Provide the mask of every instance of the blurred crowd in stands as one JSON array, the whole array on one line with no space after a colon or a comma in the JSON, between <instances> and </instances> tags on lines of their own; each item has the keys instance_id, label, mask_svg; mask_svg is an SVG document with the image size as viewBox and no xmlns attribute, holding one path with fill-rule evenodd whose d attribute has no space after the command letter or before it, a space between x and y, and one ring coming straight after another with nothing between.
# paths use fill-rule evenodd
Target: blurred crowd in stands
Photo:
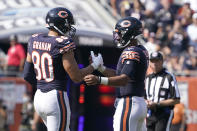
<instances>
[{"instance_id":1,"label":"blurred crowd in stands","mask_svg":"<svg viewBox=\"0 0 197 131\"><path fill-rule=\"evenodd\" d=\"M141 20L143 24L144 30L144 37L146 42L145 46L148 50L150 54L153 51L160 51L164 53L165 59L165 65L169 70L177 75L192 76L197 76L197 0L108 0L108 4L112 7L112 15L122 17L130 16L135 17ZM97 0L100 2L103 0Z\"/></svg>"}]
</instances>

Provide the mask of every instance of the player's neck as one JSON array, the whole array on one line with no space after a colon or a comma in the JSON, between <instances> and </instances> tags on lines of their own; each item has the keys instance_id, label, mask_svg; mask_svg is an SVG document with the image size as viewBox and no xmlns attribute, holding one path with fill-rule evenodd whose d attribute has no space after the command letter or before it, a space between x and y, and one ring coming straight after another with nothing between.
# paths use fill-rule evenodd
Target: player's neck
<instances>
[{"instance_id":1,"label":"player's neck","mask_svg":"<svg viewBox=\"0 0 197 131\"><path fill-rule=\"evenodd\" d=\"M128 46L137 46L138 45L137 40L132 40Z\"/></svg>"},{"instance_id":2,"label":"player's neck","mask_svg":"<svg viewBox=\"0 0 197 131\"><path fill-rule=\"evenodd\" d=\"M52 30L51 29L48 33L48 36L58 36L58 33Z\"/></svg>"}]
</instances>

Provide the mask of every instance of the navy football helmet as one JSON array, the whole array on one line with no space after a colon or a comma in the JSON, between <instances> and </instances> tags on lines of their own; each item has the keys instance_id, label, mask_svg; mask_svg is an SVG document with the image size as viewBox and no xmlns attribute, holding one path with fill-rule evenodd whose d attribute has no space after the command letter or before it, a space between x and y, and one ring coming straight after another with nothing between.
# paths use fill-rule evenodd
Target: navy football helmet
<instances>
[{"instance_id":1,"label":"navy football helmet","mask_svg":"<svg viewBox=\"0 0 197 131\"><path fill-rule=\"evenodd\" d=\"M142 34L142 23L137 19L133 17L125 17L127 18L123 18L118 21L115 26L115 30L113 32L113 38L114 42L118 48L123 48L127 46L129 43L130 45L130 41L134 39L137 39L137 35L138 36Z\"/></svg>"},{"instance_id":2,"label":"navy football helmet","mask_svg":"<svg viewBox=\"0 0 197 131\"><path fill-rule=\"evenodd\" d=\"M68 9L61 7L56 7L58 8L54 8L48 11L50 12L47 13L46 20L47 28L57 31L59 34L63 35L67 35L71 37L73 37L75 35L76 29L71 25L74 25L75 24L74 19L72 14Z\"/></svg>"}]
</instances>

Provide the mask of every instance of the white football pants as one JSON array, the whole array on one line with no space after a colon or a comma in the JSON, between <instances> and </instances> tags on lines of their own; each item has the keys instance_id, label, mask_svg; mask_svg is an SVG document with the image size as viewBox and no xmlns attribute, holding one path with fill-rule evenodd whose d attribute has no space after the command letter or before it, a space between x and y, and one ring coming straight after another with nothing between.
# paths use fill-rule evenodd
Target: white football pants
<instances>
[{"instance_id":1,"label":"white football pants","mask_svg":"<svg viewBox=\"0 0 197 131\"><path fill-rule=\"evenodd\" d=\"M52 90L46 93L41 92L38 88L37 90L34 97L34 105L36 112L40 115L46 126L48 131L70 131L69 127L70 123L70 119L71 113L70 109L69 100L66 92L56 90Z\"/></svg>"},{"instance_id":2,"label":"white football pants","mask_svg":"<svg viewBox=\"0 0 197 131\"><path fill-rule=\"evenodd\" d=\"M143 97L139 97L133 96L134 97L116 98L115 104L117 104L116 109L113 120L113 125L114 131L146 131L145 123L144 121L146 117L147 111L147 106Z\"/></svg>"}]
</instances>

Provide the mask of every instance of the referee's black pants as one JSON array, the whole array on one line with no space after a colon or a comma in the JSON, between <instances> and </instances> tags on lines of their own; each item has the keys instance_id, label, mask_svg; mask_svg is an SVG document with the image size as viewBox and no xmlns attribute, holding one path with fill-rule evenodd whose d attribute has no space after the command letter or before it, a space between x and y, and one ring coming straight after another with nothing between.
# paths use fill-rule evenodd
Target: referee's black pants
<instances>
[{"instance_id":1,"label":"referee's black pants","mask_svg":"<svg viewBox=\"0 0 197 131\"><path fill-rule=\"evenodd\" d=\"M146 118L146 121L147 131L169 131L170 129L172 118L170 114L164 114L166 115L162 117L154 116L155 115Z\"/></svg>"}]
</instances>

